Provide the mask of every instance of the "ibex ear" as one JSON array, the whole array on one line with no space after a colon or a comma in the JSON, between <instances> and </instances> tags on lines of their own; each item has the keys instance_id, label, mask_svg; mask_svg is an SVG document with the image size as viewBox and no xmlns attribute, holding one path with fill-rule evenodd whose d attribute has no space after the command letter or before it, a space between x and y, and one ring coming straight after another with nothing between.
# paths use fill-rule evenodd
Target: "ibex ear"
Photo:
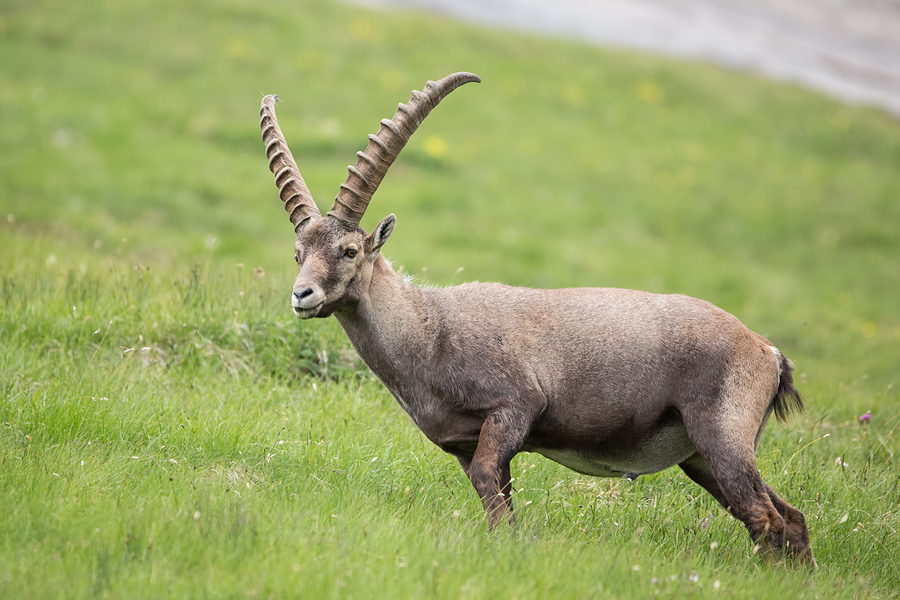
<instances>
[{"instance_id":1,"label":"ibex ear","mask_svg":"<svg viewBox=\"0 0 900 600\"><path fill-rule=\"evenodd\" d=\"M366 257L370 262L374 261L382 247L392 233L396 222L395 214L391 214L386 217L377 225L375 229L366 239Z\"/></svg>"}]
</instances>

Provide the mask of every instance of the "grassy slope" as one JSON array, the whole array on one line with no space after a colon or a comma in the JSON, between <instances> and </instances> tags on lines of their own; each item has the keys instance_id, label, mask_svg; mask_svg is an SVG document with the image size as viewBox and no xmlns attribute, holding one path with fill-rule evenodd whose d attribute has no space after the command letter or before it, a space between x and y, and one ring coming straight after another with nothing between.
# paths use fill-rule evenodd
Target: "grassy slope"
<instances>
[{"instance_id":1,"label":"grassy slope","mask_svg":"<svg viewBox=\"0 0 900 600\"><path fill-rule=\"evenodd\" d=\"M362 596L389 586L395 596L437 597L716 594L716 590L753 597L889 595L900 586L897 450L900 264L900 125L877 112L847 108L796 89L706 67L462 27L415 15L381 15L321 2L192 2L7 2L0 6L0 216L0 295L0 592L5 596L261 595ZM771 425L759 454L763 476L807 515L821 569L815 576L766 566L756 559L741 527L675 470L627 482L591 480L527 454L517 459L521 527L486 535L478 502L453 461L426 443L381 387L357 364L335 322L297 323L284 309L291 278L290 231L262 157L255 114L262 93L280 94L279 118L312 191L326 207L356 149L414 86L456 70L474 70L485 82L456 91L412 140L375 199L364 227L395 211L400 224L386 251L397 263L442 285L474 278L537 286L610 285L692 294L719 304L774 341L796 362L810 412L785 428ZM855 416L872 409L871 426L860 427Z\"/></svg>"}]
</instances>

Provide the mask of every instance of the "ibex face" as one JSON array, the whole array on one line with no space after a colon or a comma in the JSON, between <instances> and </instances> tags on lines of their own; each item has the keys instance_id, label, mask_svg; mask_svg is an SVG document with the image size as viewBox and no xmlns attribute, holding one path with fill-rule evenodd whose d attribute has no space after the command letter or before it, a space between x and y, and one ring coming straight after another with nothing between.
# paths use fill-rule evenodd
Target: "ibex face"
<instances>
[{"instance_id":1,"label":"ibex face","mask_svg":"<svg viewBox=\"0 0 900 600\"><path fill-rule=\"evenodd\" d=\"M374 262L394 227L395 217L391 214L378 224L374 232L368 235L360 228L348 231L339 220L328 218L311 219L300 229L295 246L295 260L301 267L293 287L291 302L295 314L302 319L330 316L334 311L356 303L367 288L371 279Z\"/></svg>"}]
</instances>

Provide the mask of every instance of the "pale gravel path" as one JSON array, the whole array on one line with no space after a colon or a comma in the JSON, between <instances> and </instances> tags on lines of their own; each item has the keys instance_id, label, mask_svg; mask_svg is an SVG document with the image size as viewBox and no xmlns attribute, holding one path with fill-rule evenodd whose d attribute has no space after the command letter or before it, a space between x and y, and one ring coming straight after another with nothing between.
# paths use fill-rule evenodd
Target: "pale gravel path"
<instances>
[{"instance_id":1,"label":"pale gravel path","mask_svg":"<svg viewBox=\"0 0 900 600\"><path fill-rule=\"evenodd\" d=\"M581 40L602 45L631 47L711 62L731 68L752 70L779 80L790 80L849 102L877 105L900 117L900 0L349 0L359 5L387 9L419 9L474 23Z\"/></svg>"}]
</instances>

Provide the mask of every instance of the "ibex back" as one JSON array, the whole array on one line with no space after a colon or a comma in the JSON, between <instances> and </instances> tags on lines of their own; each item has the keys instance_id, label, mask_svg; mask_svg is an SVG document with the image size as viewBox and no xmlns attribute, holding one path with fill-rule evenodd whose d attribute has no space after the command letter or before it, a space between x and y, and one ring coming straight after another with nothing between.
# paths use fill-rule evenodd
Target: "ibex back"
<instances>
[{"instance_id":1,"label":"ibex back","mask_svg":"<svg viewBox=\"0 0 900 600\"><path fill-rule=\"evenodd\" d=\"M270 167L296 233L295 258L300 267L291 298L293 310L302 319L335 315L362 358L431 441L457 458L483 501L491 526L513 519L510 461L520 451L537 452L576 471L590 475L633 478L677 465L747 527L754 542L814 565L803 513L783 501L760 477L754 457L764 426L773 410L780 419L804 407L793 383L791 363L777 348L724 311L704 301L688 297L609 288L539 290L476 282L442 289L421 289L395 272L380 251L395 227L395 215L386 216L369 235L358 224L382 178L419 124L444 97L462 84L481 81L474 74L458 73L428 84L372 135L326 216L322 218L285 142L274 113L275 95L262 100L261 126Z\"/></svg>"}]
</instances>

